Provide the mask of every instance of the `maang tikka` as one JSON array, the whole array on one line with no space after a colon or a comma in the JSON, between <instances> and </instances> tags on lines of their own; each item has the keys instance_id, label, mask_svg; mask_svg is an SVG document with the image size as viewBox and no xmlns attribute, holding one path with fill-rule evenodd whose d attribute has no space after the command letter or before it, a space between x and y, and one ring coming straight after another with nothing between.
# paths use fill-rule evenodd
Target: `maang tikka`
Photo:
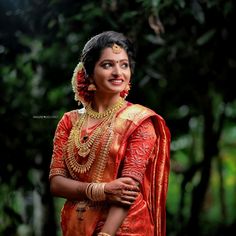
<instances>
[{"instance_id":1,"label":"maang tikka","mask_svg":"<svg viewBox=\"0 0 236 236\"><path fill-rule=\"evenodd\" d=\"M113 53L117 54L121 53L122 49L122 47L115 43L112 45L112 49Z\"/></svg>"}]
</instances>

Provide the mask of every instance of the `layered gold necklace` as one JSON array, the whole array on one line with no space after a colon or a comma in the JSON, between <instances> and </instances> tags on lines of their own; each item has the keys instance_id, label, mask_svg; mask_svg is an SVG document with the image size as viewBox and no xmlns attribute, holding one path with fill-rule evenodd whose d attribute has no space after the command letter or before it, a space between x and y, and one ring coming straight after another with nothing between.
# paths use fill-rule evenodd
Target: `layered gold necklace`
<instances>
[{"instance_id":1,"label":"layered gold necklace","mask_svg":"<svg viewBox=\"0 0 236 236\"><path fill-rule=\"evenodd\" d=\"M89 171L95 159L100 142L103 141L103 144L98 155L99 161L97 173L95 177L97 181L102 177L101 174L103 173L106 163L108 154L112 140L113 134L113 125L115 117L115 113L124 105L125 101L122 99L102 113L99 113L91 109L91 104L86 107L86 112L81 115L78 120L72 128L68 141L67 152L68 154L68 158L66 158L66 162L72 176L76 178L78 173L85 173ZM101 121L92 133L85 139L82 136L82 131L89 117L96 119L102 119ZM76 156L82 159L83 164L77 163Z\"/></svg>"},{"instance_id":2,"label":"layered gold necklace","mask_svg":"<svg viewBox=\"0 0 236 236\"><path fill-rule=\"evenodd\" d=\"M91 106L91 102L86 108L86 109L88 116L92 118L99 119L107 117L113 114L122 107L124 103L124 99L120 98L117 103L116 103L104 111L105 112L100 113L93 110Z\"/></svg>"}]
</instances>

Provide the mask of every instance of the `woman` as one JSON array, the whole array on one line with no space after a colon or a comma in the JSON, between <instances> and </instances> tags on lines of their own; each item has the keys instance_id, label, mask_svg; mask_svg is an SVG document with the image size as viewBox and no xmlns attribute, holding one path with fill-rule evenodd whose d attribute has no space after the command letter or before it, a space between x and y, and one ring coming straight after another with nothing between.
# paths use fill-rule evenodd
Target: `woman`
<instances>
[{"instance_id":1,"label":"woman","mask_svg":"<svg viewBox=\"0 0 236 236\"><path fill-rule=\"evenodd\" d=\"M128 236L165 236L165 208L169 169L169 157L170 135L163 119L153 111L140 105L128 103L125 99L129 90L131 76L134 68L134 55L131 43L122 34L112 31L108 31L97 35L89 40L82 51L81 60L75 69L72 80L72 85L76 101L81 102L85 108L66 112L58 124L55 135L53 154L50 169L50 180L51 192L56 196L67 198L61 213L61 224L64 236L107 236L111 235Z\"/></svg>"}]
</instances>

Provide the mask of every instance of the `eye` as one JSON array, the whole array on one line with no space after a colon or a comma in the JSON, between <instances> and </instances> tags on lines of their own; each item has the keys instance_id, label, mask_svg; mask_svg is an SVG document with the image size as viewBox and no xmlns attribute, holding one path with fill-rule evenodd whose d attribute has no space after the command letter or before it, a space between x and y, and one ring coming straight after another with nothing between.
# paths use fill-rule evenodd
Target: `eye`
<instances>
[{"instance_id":1,"label":"eye","mask_svg":"<svg viewBox=\"0 0 236 236\"><path fill-rule=\"evenodd\" d=\"M102 66L104 69L108 69L112 67L112 63L108 62L104 63L103 62Z\"/></svg>"},{"instance_id":2,"label":"eye","mask_svg":"<svg viewBox=\"0 0 236 236\"><path fill-rule=\"evenodd\" d=\"M129 68L129 63L127 62L125 62L121 64L121 68L125 69Z\"/></svg>"}]
</instances>

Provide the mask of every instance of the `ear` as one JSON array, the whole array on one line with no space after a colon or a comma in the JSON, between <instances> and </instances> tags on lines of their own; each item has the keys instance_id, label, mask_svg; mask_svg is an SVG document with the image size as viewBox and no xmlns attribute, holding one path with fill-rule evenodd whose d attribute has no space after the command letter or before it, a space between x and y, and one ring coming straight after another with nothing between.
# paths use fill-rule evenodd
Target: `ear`
<instances>
[{"instance_id":1,"label":"ear","mask_svg":"<svg viewBox=\"0 0 236 236\"><path fill-rule=\"evenodd\" d=\"M94 74L91 74L88 78L90 83L94 83L95 85Z\"/></svg>"}]
</instances>

